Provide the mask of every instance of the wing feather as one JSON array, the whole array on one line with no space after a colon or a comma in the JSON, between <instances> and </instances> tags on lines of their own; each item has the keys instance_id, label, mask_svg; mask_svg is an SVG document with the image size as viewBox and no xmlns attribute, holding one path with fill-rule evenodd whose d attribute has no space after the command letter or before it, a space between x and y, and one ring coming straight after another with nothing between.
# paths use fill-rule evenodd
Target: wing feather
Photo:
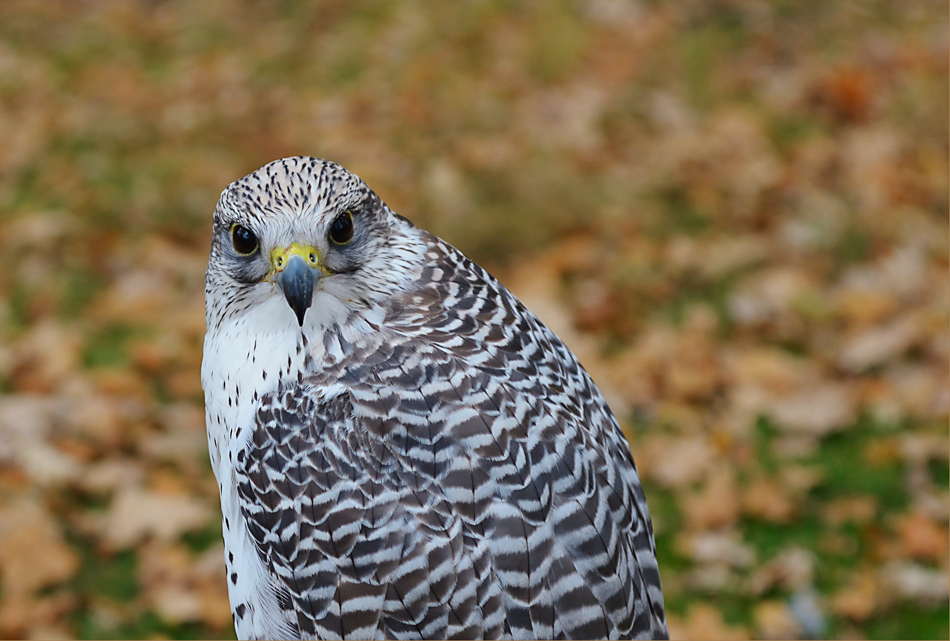
<instances>
[{"instance_id":1,"label":"wing feather","mask_svg":"<svg viewBox=\"0 0 950 641\"><path fill-rule=\"evenodd\" d=\"M427 268L428 285L392 303L383 337L371 346L352 345L354 358L339 371L316 374L262 399L253 435L238 473L241 509L262 558L291 596L287 603L303 637L390 638L482 637L547 638L658 637L667 634L651 528L636 469L619 426L590 378L567 348L493 278L446 245L432 241L441 254L440 269Z\"/></svg>"}]
</instances>

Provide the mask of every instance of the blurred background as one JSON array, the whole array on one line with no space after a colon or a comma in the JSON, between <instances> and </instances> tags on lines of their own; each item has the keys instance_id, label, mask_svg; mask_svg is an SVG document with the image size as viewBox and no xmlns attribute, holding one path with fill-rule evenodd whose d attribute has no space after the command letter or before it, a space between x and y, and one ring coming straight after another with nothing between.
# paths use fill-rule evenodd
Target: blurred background
<instances>
[{"instance_id":1,"label":"blurred background","mask_svg":"<svg viewBox=\"0 0 950 641\"><path fill-rule=\"evenodd\" d=\"M404 2L10 1L0 4L0 636L6 638L231 638L216 488L207 458L199 373L204 326L203 288L212 210L225 185L277 157L305 154L336 160L365 179L393 209L448 240L494 273L571 345L607 395L631 442L651 507L671 632L675 638L948 638L948 31L948 4L927 0L881 2L650 0Z\"/></svg>"}]
</instances>

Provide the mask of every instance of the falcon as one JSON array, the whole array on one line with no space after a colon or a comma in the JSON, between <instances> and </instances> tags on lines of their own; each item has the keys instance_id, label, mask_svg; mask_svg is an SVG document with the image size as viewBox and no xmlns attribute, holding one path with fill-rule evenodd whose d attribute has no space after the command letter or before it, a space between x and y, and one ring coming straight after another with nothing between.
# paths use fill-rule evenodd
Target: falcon
<instances>
[{"instance_id":1,"label":"falcon","mask_svg":"<svg viewBox=\"0 0 950 641\"><path fill-rule=\"evenodd\" d=\"M202 368L210 458L220 491L229 597L238 638L369 639L505 638L520 639L666 638L667 630L650 517L629 446L602 395L570 350L502 285L458 250L391 211L363 181L337 164L312 157L291 157L270 163L225 188L214 213L212 245L206 279L206 331Z\"/></svg>"}]
</instances>

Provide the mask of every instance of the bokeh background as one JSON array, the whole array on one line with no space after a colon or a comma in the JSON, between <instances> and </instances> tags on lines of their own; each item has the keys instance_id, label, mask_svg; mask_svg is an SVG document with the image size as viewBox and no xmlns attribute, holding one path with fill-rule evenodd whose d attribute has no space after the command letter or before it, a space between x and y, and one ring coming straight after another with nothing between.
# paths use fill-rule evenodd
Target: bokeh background
<instances>
[{"instance_id":1,"label":"bokeh background","mask_svg":"<svg viewBox=\"0 0 950 641\"><path fill-rule=\"evenodd\" d=\"M397 211L453 243L498 276L573 347L608 397L631 441L651 505L671 631L676 638L948 638L948 6L936 1L589 0L425 2L7 1L0 10L0 637L233 637L226 592L216 489L207 459L199 370L204 325L202 292L212 209L226 184L278 157L305 153L338 161L362 177Z\"/></svg>"}]
</instances>

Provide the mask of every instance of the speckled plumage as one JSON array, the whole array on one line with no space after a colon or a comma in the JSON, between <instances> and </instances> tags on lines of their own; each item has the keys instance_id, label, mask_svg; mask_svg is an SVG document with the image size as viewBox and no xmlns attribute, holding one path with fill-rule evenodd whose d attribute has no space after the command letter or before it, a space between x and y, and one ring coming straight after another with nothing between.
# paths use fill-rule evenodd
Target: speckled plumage
<instances>
[{"instance_id":1,"label":"speckled plumage","mask_svg":"<svg viewBox=\"0 0 950 641\"><path fill-rule=\"evenodd\" d=\"M391 212L363 182L339 166L313 157L276 160L225 189L214 215L214 236L207 277L207 330L202 371L211 459L221 494L229 591L236 629L240 638L655 638L667 635L650 519L628 445L598 389L566 346L491 276L452 247ZM315 248L321 267L311 304L300 324L274 280L270 251L295 243ZM353 212L353 240L342 246L328 240L328 228L343 211ZM253 232L261 246L255 255L242 256L232 247L231 230L236 223Z\"/></svg>"}]
</instances>

